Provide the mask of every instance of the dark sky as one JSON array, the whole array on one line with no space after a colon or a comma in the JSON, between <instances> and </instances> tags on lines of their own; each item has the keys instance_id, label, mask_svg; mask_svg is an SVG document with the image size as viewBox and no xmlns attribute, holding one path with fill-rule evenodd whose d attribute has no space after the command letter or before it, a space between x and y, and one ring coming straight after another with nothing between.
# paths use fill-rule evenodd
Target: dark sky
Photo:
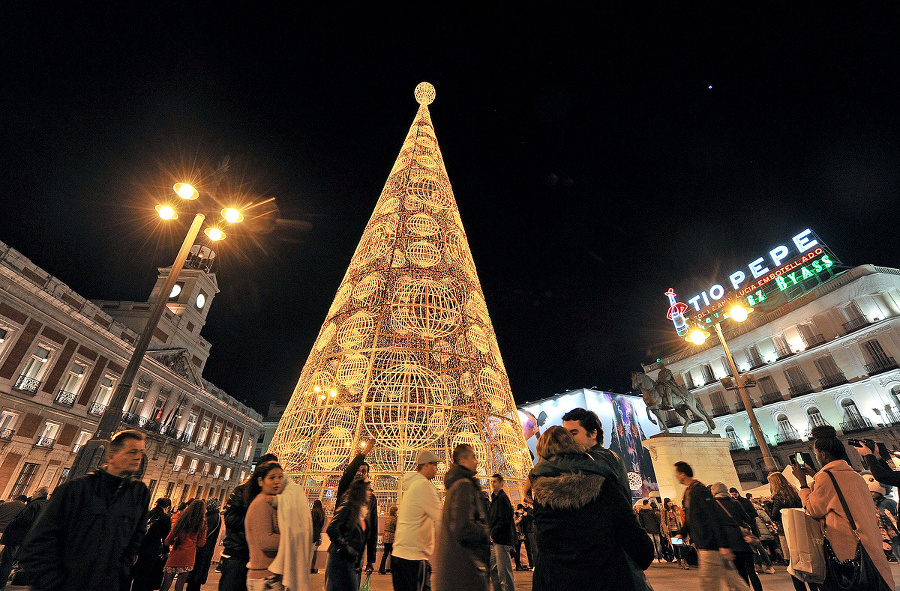
<instances>
[{"instance_id":1,"label":"dark sky","mask_svg":"<svg viewBox=\"0 0 900 591\"><path fill-rule=\"evenodd\" d=\"M624 391L631 371L675 346L663 291L697 292L810 226L845 263L900 267L897 232L900 209L900 17L892 3L700 3L649 4L622 10L607 2L588 8L526 11L510 2L481 3L477 11L446 12L425 4L372 3L316 13L307 3L276 9L197 2L149 3L145 8L95 3L41 13L29 3L10 2L0 18L0 195L0 238L89 298L146 300L160 266L170 265L186 228L185 215L172 227L155 222L153 208L186 173L202 182L226 154L232 165L217 194L238 193L244 201L275 197L282 224L259 219L225 241L216 271L221 289L202 334L214 345L204 376L264 413L270 400L287 401L415 113L413 88L425 79L438 89L431 113L514 393L520 403L581 386Z\"/></svg>"}]
</instances>

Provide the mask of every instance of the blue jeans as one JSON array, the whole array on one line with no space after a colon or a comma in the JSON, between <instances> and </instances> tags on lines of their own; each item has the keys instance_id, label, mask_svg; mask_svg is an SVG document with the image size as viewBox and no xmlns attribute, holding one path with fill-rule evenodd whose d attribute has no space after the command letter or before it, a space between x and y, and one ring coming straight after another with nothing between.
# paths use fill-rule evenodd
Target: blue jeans
<instances>
[{"instance_id":1,"label":"blue jeans","mask_svg":"<svg viewBox=\"0 0 900 591\"><path fill-rule=\"evenodd\" d=\"M491 547L490 564L490 578L493 591L514 591L515 587L513 577L513 569L511 559L512 546L498 544L494 543Z\"/></svg>"},{"instance_id":2,"label":"blue jeans","mask_svg":"<svg viewBox=\"0 0 900 591\"><path fill-rule=\"evenodd\" d=\"M249 560L230 557L222 557L220 561L221 569L221 575L219 583L219 591L247 591L247 570L246 565Z\"/></svg>"}]
</instances>

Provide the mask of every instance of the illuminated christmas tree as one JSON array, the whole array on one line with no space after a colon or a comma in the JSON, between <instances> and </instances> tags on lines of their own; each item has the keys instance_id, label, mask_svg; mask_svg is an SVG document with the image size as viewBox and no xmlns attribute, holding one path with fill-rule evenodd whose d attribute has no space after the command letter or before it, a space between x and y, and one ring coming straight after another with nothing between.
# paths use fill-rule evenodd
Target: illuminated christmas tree
<instances>
[{"instance_id":1,"label":"illuminated christmas tree","mask_svg":"<svg viewBox=\"0 0 900 591\"><path fill-rule=\"evenodd\" d=\"M363 441L377 441L367 460L381 509L397 501L403 474L415 469L414 460L418 449L429 449L443 459L436 482L441 481L453 448L461 442L474 445L483 477L498 472L508 479L509 495L515 500L532 463L457 206L437 142L428 107L436 95L432 84L420 83L414 92L420 107L357 248L268 450L278 455L287 472L306 488L307 495L330 506L340 475Z\"/></svg>"}]
</instances>

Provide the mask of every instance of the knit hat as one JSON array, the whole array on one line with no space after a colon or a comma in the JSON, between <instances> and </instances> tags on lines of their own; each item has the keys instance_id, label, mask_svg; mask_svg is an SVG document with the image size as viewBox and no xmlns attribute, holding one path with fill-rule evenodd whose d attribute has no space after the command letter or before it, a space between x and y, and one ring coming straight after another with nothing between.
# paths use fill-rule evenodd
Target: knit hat
<instances>
[{"instance_id":1,"label":"knit hat","mask_svg":"<svg viewBox=\"0 0 900 591\"><path fill-rule=\"evenodd\" d=\"M835 428L829 425L818 425L820 426L813 427L811 431L811 436L815 439L836 438L836 432Z\"/></svg>"},{"instance_id":2,"label":"knit hat","mask_svg":"<svg viewBox=\"0 0 900 591\"><path fill-rule=\"evenodd\" d=\"M860 473L863 477L870 491L885 496L890 492L891 487L882 484L876 480L873 474L869 471L864 471Z\"/></svg>"},{"instance_id":3,"label":"knit hat","mask_svg":"<svg viewBox=\"0 0 900 591\"><path fill-rule=\"evenodd\" d=\"M211 497L206 500L206 507L207 511L218 511L220 507L218 498Z\"/></svg>"},{"instance_id":4,"label":"knit hat","mask_svg":"<svg viewBox=\"0 0 900 591\"><path fill-rule=\"evenodd\" d=\"M429 450L420 450L416 457L415 464L418 465L426 464L434 462L438 463L442 460Z\"/></svg>"}]
</instances>

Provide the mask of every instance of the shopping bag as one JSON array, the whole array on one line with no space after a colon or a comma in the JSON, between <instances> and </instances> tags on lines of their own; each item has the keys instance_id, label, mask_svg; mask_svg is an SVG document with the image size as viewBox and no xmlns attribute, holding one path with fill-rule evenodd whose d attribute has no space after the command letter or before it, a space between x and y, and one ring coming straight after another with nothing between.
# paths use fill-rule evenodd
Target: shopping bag
<instances>
[{"instance_id":1,"label":"shopping bag","mask_svg":"<svg viewBox=\"0 0 900 591\"><path fill-rule=\"evenodd\" d=\"M371 587L371 582L370 580L371 576L371 572L367 572L360 586L360 591L370 591Z\"/></svg>"},{"instance_id":2,"label":"shopping bag","mask_svg":"<svg viewBox=\"0 0 900 591\"><path fill-rule=\"evenodd\" d=\"M801 580L819 584L824 582L826 570L824 551L824 537L821 522L808 515L803 509L797 508L781 509L782 523L790 556L790 564L788 568L788 572Z\"/></svg>"}]
</instances>

